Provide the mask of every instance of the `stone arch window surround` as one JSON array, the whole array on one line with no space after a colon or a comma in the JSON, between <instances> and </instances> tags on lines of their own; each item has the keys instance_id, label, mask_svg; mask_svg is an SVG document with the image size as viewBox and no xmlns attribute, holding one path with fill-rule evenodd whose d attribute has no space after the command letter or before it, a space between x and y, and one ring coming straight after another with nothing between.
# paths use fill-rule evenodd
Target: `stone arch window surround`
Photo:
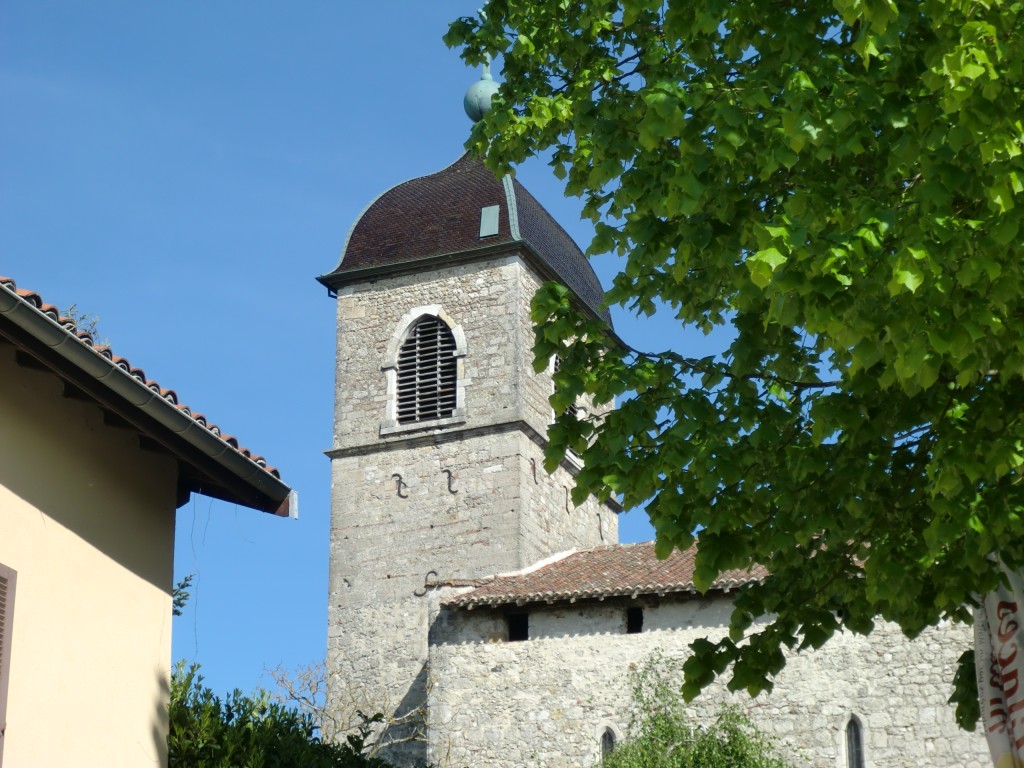
<instances>
[{"instance_id":1,"label":"stone arch window surround","mask_svg":"<svg viewBox=\"0 0 1024 768\"><path fill-rule=\"evenodd\" d=\"M868 768L870 764L867 746L867 724L863 715L848 711L836 725L840 726L836 729L837 741L837 768Z\"/></svg>"},{"instance_id":2,"label":"stone arch window surround","mask_svg":"<svg viewBox=\"0 0 1024 768\"><path fill-rule=\"evenodd\" d=\"M608 720L604 720L598 724L595 729L595 733L597 744L599 764L603 764L607 758L623 741L623 734L619 727L614 723Z\"/></svg>"},{"instance_id":3,"label":"stone arch window surround","mask_svg":"<svg viewBox=\"0 0 1024 768\"><path fill-rule=\"evenodd\" d=\"M467 348L464 330L438 304L414 307L400 319L389 343L382 369L386 379L387 403L385 417L380 430L381 435L439 427L462 423L466 419L465 396L466 382L465 369L465 359ZM420 322L440 321L451 334L454 344L452 355L455 360L456 386L454 409L449 416L433 419L416 420L400 423L398 409L399 379L399 359L403 346Z\"/></svg>"}]
</instances>

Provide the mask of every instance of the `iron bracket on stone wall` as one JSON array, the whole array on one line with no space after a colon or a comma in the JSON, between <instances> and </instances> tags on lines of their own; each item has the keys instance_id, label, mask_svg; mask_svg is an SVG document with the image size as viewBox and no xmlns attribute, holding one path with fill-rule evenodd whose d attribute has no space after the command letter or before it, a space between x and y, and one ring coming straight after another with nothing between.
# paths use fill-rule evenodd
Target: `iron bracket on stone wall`
<instances>
[{"instance_id":1,"label":"iron bracket on stone wall","mask_svg":"<svg viewBox=\"0 0 1024 768\"><path fill-rule=\"evenodd\" d=\"M435 571L430 569L425 576L424 581L424 585L422 588L418 588L413 591L414 596L421 597L425 596L428 590L436 585L431 579L432 575L436 579L439 574Z\"/></svg>"},{"instance_id":2,"label":"iron bracket on stone wall","mask_svg":"<svg viewBox=\"0 0 1024 768\"><path fill-rule=\"evenodd\" d=\"M457 494L458 490L453 487L454 479L455 479L453 474L449 469L445 469L441 472L447 476L447 483L448 491L452 494Z\"/></svg>"},{"instance_id":3,"label":"iron bracket on stone wall","mask_svg":"<svg viewBox=\"0 0 1024 768\"><path fill-rule=\"evenodd\" d=\"M537 477L537 466L535 458L530 458L530 462L532 474L535 484L539 484Z\"/></svg>"},{"instance_id":4,"label":"iron bracket on stone wall","mask_svg":"<svg viewBox=\"0 0 1024 768\"><path fill-rule=\"evenodd\" d=\"M404 481L401 474L395 473L391 477L396 480L396 490L398 497L403 498L408 498L408 493L403 493L403 489L407 488L408 486Z\"/></svg>"}]
</instances>

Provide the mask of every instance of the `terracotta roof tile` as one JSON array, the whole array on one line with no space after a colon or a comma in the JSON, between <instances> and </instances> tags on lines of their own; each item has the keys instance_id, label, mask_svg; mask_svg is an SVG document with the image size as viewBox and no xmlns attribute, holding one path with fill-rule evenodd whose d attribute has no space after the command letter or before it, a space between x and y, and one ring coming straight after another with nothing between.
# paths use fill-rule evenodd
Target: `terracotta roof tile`
<instances>
[{"instance_id":1,"label":"terracotta roof tile","mask_svg":"<svg viewBox=\"0 0 1024 768\"><path fill-rule=\"evenodd\" d=\"M697 593L693 583L696 546L684 552L676 550L665 561L656 558L653 541L644 543L607 546L572 552L557 560L520 574L495 577L493 581L468 592L444 601L447 606L459 608L588 599L602 599L610 597L678 593ZM764 578L768 571L757 565L748 570L725 571L711 586L712 590L727 591Z\"/></svg>"},{"instance_id":2,"label":"terracotta roof tile","mask_svg":"<svg viewBox=\"0 0 1024 768\"><path fill-rule=\"evenodd\" d=\"M112 353L108 346L96 344L92 336L88 331L78 328L75 320L70 317L62 316L55 305L45 303L38 293L18 288L12 278L0 276L0 286L14 293L24 301L37 309L63 328L71 336L157 393L195 421L216 435L235 450L252 461L262 469L276 478L280 478L280 473L276 468L268 466L266 460L261 456L252 453L247 449L239 446L237 439L229 435L223 435L217 425L209 423L202 414L193 412L188 406L180 403L174 390L163 388L158 382L148 379L143 370L132 365L128 359Z\"/></svg>"}]
</instances>

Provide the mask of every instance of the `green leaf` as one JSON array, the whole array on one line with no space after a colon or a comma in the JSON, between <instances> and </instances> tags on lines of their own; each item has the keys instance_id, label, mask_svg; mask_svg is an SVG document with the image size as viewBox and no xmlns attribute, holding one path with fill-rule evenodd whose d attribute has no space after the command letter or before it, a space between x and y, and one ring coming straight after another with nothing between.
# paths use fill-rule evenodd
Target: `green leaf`
<instances>
[{"instance_id":1,"label":"green leaf","mask_svg":"<svg viewBox=\"0 0 1024 768\"><path fill-rule=\"evenodd\" d=\"M746 262L752 281L760 288L765 288L771 283L772 277L776 269L786 262L786 258L775 246L759 251L748 257Z\"/></svg>"},{"instance_id":2,"label":"green leaf","mask_svg":"<svg viewBox=\"0 0 1024 768\"><path fill-rule=\"evenodd\" d=\"M659 535L655 541L655 553L657 558L662 559L667 559L671 554L674 549L674 542L666 537Z\"/></svg>"},{"instance_id":3,"label":"green leaf","mask_svg":"<svg viewBox=\"0 0 1024 768\"><path fill-rule=\"evenodd\" d=\"M1019 229L1019 220L1004 216L999 218L999 222L992 230L992 237L995 242L1001 245L1007 245L1014 241L1017 236Z\"/></svg>"},{"instance_id":4,"label":"green leaf","mask_svg":"<svg viewBox=\"0 0 1024 768\"><path fill-rule=\"evenodd\" d=\"M921 286L924 280L923 272L918 268L912 265L908 265L905 267L894 270L892 283L890 285L890 292L894 295L899 292L901 287L913 293Z\"/></svg>"},{"instance_id":5,"label":"green leaf","mask_svg":"<svg viewBox=\"0 0 1024 768\"><path fill-rule=\"evenodd\" d=\"M974 731L981 716L975 664L975 655L973 650L963 652L957 663L956 673L953 680L953 692L949 699L949 704L954 704L956 708L955 715L957 723L965 730Z\"/></svg>"}]
</instances>

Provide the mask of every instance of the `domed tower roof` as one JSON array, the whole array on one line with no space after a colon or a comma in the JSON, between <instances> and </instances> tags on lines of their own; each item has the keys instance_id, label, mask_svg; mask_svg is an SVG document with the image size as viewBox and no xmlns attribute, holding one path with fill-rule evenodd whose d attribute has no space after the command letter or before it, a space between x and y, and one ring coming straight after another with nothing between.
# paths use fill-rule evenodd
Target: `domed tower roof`
<instances>
[{"instance_id":1,"label":"domed tower roof","mask_svg":"<svg viewBox=\"0 0 1024 768\"><path fill-rule=\"evenodd\" d=\"M612 324L609 312L603 306L604 292L589 262L571 237L521 184L508 176L500 180L478 160L467 153L452 165L436 173L401 183L375 199L355 222L344 245L338 267L317 279L332 291L348 283L385 275L414 272L441 264L470 261L519 245L540 276L562 282L597 316Z\"/></svg>"}]
</instances>

